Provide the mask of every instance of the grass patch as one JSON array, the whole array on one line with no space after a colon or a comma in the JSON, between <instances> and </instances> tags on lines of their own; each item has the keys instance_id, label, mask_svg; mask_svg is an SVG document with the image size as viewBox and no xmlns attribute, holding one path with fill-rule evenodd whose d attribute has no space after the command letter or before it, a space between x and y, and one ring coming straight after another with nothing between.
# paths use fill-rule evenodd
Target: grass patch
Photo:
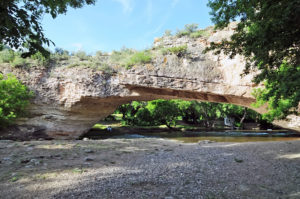
<instances>
[{"instance_id":1,"label":"grass patch","mask_svg":"<svg viewBox=\"0 0 300 199\"><path fill-rule=\"evenodd\" d=\"M190 36L192 38L207 37L211 34L210 33L208 30L198 30L198 31L191 33Z\"/></svg>"},{"instance_id":2,"label":"grass patch","mask_svg":"<svg viewBox=\"0 0 300 199\"><path fill-rule=\"evenodd\" d=\"M179 57L185 55L187 52L187 45L182 45L184 46L178 46L167 48L166 51L167 52L177 55Z\"/></svg>"},{"instance_id":3,"label":"grass patch","mask_svg":"<svg viewBox=\"0 0 300 199\"><path fill-rule=\"evenodd\" d=\"M145 51L140 51L142 52L138 52L132 55L128 62L127 62L125 66L127 69L130 68L136 64L145 64L151 62L152 58L150 53Z\"/></svg>"},{"instance_id":4,"label":"grass patch","mask_svg":"<svg viewBox=\"0 0 300 199\"><path fill-rule=\"evenodd\" d=\"M23 177L24 177L24 174L22 173L14 173L10 179L9 178L9 182L15 182L19 180Z\"/></svg>"},{"instance_id":5,"label":"grass patch","mask_svg":"<svg viewBox=\"0 0 300 199\"><path fill-rule=\"evenodd\" d=\"M74 168L72 171L72 172L77 174L81 174L85 172L87 172L87 170L82 168Z\"/></svg>"},{"instance_id":6,"label":"grass patch","mask_svg":"<svg viewBox=\"0 0 300 199\"><path fill-rule=\"evenodd\" d=\"M79 58L80 60L81 61L88 60L89 57L88 56L84 51L79 51L75 53L75 56Z\"/></svg>"},{"instance_id":7,"label":"grass patch","mask_svg":"<svg viewBox=\"0 0 300 199\"><path fill-rule=\"evenodd\" d=\"M26 60L18 56L17 55L11 63L12 66L15 67L21 67L26 65Z\"/></svg>"},{"instance_id":8,"label":"grass patch","mask_svg":"<svg viewBox=\"0 0 300 199\"><path fill-rule=\"evenodd\" d=\"M108 127L105 125L104 125L97 123L99 124L95 124L92 128L93 129L97 129L104 130Z\"/></svg>"},{"instance_id":9,"label":"grass patch","mask_svg":"<svg viewBox=\"0 0 300 199\"><path fill-rule=\"evenodd\" d=\"M146 51L142 51L138 52L131 49L124 48L120 51L113 51L113 52L109 59L111 60L108 60L114 64L119 65L128 69L137 64L143 64L151 62L152 58L152 56L150 52Z\"/></svg>"},{"instance_id":10,"label":"grass patch","mask_svg":"<svg viewBox=\"0 0 300 199\"><path fill-rule=\"evenodd\" d=\"M13 61L15 56L14 53L14 51L6 49L0 52L0 62L3 63L8 63Z\"/></svg>"},{"instance_id":11,"label":"grass patch","mask_svg":"<svg viewBox=\"0 0 300 199\"><path fill-rule=\"evenodd\" d=\"M97 68L96 66L96 70L99 70L109 74L111 74L115 72L113 68L111 67L106 63L104 63L100 64Z\"/></svg>"}]
</instances>

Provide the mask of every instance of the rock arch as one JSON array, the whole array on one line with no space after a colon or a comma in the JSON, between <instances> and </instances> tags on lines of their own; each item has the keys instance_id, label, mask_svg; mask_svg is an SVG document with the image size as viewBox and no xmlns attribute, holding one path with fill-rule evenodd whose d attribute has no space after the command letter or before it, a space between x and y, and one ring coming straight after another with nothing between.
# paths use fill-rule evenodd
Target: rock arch
<instances>
[{"instance_id":1,"label":"rock arch","mask_svg":"<svg viewBox=\"0 0 300 199\"><path fill-rule=\"evenodd\" d=\"M29 109L30 115L18 121L18 128L23 131L42 131L51 137L60 138L77 138L91 128L96 122L110 114L120 105L135 100L174 99L181 99L228 103L249 107L255 100L251 93L259 85L254 85L251 81L256 72L242 76L245 63L242 57L237 55L233 60L223 54L217 55L210 53L203 54L203 51L209 42L221 40L232 33L232 28L212 34L208 39L184 37L180 38L170 37L163 38L155 43L152 49L153 53L162 46L166 47L183 45L187 45L188 53L182 57L172 54L162 54L156 53L150 63L133 66L129 71L119 66L114 73L108 73L91 68L82 64L82 67L67 67L67 60L51 64L46 67L13 68L6 64L0 64L1 73L13 73L36 94ZM280 126L300 131L300 117L290 116L288 120L275 122ZM262 108L255 110L261 113L266 111Z\"/></svg>"}]
</instances>

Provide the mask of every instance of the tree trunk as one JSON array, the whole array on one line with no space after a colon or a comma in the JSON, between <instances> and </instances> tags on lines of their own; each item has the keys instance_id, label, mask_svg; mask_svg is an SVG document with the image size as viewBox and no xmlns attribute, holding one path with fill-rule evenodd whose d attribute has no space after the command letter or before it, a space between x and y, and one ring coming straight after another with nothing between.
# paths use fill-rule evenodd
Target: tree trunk
<instances>
[{"instance_id":1,"label":"tree trunk","mask_svg":"<svg viewBox=\"0 0 300 199\"><path fill-rule=\"evenodd\" d=\"M240 123L241 127L239 128L243 129L243 124L245 117L246 119L247 113L247 109L245 106L244 111L244 113L242 118L240 119Z\"/></svg>"}]
</instances>

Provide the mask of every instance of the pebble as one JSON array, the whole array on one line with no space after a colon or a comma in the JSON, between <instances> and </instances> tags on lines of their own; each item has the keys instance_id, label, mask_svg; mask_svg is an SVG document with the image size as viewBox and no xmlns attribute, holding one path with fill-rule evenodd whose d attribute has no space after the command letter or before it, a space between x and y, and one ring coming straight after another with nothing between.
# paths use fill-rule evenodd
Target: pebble
<instances>
[{"instance_id":1,"label":"pebble","mask_svg":"<svg viewBox=\"0 0 300 199\"><path fill-rule=\"evenodd\" d=\"M87 149L83 151L86 153L94 153L94 151L90 149Z\"/></svg>"},{"instance_id":2,"label":"pebble","mask_svg":"<svg viewBox=\"0 0 300 199\"><path fill-rule=\"evenodd\" d=\"M11 161L11 158L9 157L5 157L1 160L6 161Z\"/></svg>"},{"instance_id":3,"label":"pebble","mask_svg":"<svg viewBox=\"0 0 300 199\"><path fill-rule=\"evenodd\" d=\"M20 163L25 164L31 161L28 159L24 159L20 161Z\"/></svg>"},{"instance_id":4,"label":"pebble","mask_svg":"<svg viewBox=\"0 0 300 199\"><path fill-rule=\"evenodd\" d=\"M207 140L204 140L202 141L197 142L200 144L206 144L213 143L215 141Z\"/></svg>"},{"instance_id":5,"label":"pebble","mask_svg":"<svg viewBox=\"0 0 300 199\"><path fill-rule=\"evenodd\" d=\"M40 163L40 161L36 159L32 159L31 158L30 163L33 163L35 165L39 165Z\"/></svg>"},{"instance_id":6,"label":"pebble","mask_svg":"<svg viewBox=\"0 0 300 199\"><path fill-rule=\"evenodd\" d=\"M94 159L90 157L87 157L83 160L88 161L94 161Z\"/></svg>"},{"instance_id":7,"label":"pebble","mask_svg":"<svg viewBox=\"0 0 300 199\"><path fill-rule=\"evenodd\" d=\"M29 147L25 150L28 151L32 151L33 149L33 147Z\"/></svg>"}]
</instances>

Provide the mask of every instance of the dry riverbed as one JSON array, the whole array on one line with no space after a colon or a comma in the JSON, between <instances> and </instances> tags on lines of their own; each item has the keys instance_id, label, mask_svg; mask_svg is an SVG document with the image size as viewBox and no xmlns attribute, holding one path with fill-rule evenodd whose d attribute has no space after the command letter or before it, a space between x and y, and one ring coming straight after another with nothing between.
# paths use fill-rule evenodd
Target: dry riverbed
<instances>
[{"instance_id":1,"label":"dry riverbed","mask_svg":"<svg viewBox=\"0 0 300 199\"><path fill-rule=\"evenodd\" d=\"M141 139L117 139L78 141L32 141L20 142L0 140L0 198L118 198L163 198L167 199L178 198L231 198L252 198L300 198L300 141L262 142L236 143L212 143L204 141L194 144L153 138L143 138Z\"/></svg>"}]
</instances>

